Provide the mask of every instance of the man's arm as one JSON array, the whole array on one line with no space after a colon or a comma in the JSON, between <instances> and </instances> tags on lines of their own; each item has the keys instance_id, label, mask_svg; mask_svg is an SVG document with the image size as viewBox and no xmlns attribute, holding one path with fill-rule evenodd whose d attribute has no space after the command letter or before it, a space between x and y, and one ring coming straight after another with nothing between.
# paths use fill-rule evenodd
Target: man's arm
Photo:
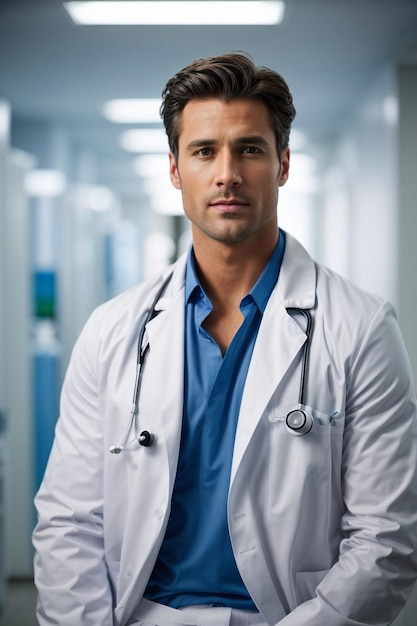
<instances>
[{"instance_id":1,"label":"man's arm","mask_svg":"<svg viewBox=\"0 0 417 626\"><path fill-rule=\"evenodd\" d=\"M112 596L104 558L103 533L103 442L98 406L97 383L91 360L93 352L90 337L94 334L85 329L75 346L64 384L61 400L61 414L57 427L55 441L43 482L35 500L38 513L38 522L33 535L35 550L35 582L39 593L37 614L40 626L85 626L89 625L112 626Z\"/></svg>"},{"instance_id":2,"label":"man's arm","mask_svg":"<svg viewBox=\"0 0 417 626\"><path fill-rule=\"evenodd\" d=\"M388 304L383 304L374 319L347 376L346 419L343 459L343 496L347 511L342 520L342 531L345 537L341 542L339 558L317 587L315 597L299 606L280 622L279 626L384 626L392 623L411 592L417 573L417 428L415 394L408 359L393 310Z\"/></svg>"}]
</instances>

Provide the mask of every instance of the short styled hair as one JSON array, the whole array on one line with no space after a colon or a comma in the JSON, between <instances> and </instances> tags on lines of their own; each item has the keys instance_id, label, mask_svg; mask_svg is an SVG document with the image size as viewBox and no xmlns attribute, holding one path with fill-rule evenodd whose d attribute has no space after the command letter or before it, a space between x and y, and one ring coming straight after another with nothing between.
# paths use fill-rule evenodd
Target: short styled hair
<instances>
[{"instance_id":1,"label":"short styled hair","mask_svg":"<svg viewBox=\"0 0 417 626\"><path fill-rule=\"evenodd\" d=\"M249 56L243 53L234 52L229 54L197 60L173 76L167 83L162 93L162 103L160 111L168 138L169 148L176 159L178 155L178 143L181 130L181 114L188 101L199 99L218 98L227 102L239 98L250 98L259 100L264 102L269 112L271 125L275 133L278 156L288 147L291 125L296 113L292 97L287 84L280 74L268 68L255 66Z\"/></svg>"}]
</instances>

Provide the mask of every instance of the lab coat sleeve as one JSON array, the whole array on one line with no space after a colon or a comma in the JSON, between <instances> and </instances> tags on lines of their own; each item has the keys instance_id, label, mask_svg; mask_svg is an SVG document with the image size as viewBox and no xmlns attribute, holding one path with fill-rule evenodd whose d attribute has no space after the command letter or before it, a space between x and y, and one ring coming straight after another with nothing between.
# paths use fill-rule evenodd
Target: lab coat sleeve
<instances>
[{"instance_id":1,"label":"lab coat sleeve","mask_svg":"<svg viewBox=\"0 0 417 626\"><path fill-rule=\"evenodd\" d=\"M35 500L39 519L33 537L35 551L35 580L38 590L38 602L37 615L40 626L113 626L112 594L104 558L103 535L103 435L100 420L94 358L96 353L97 331L94 313L75 346L65 380L61 398L61 413L58 421L55 440L43 481Z\"/></svg>"},{"instance_id":2,"label":"lab coat sleeve","mask_svg":"<svg viewBox=\"0 0 417 626\"><path fill-rule=\"evenodd\" d=\"M279 621L279 626L384 626L392 623L410 594L417 575L417 486L416 482L417 454L415 393L408 359L392 307L385 302L379 309L357 351L346 375L346 420L343 449L343 494L346 510L342 520L343 539L340 546L339 558L317 586L315 597L301 604L283 619Z\"/></svg>"}]
</instances>

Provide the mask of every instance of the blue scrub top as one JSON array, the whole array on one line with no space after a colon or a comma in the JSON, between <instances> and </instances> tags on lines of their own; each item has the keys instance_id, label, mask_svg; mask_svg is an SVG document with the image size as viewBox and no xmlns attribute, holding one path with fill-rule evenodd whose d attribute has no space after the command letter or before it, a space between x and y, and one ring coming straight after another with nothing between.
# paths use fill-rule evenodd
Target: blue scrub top
<instances>
[{"instance_id":1,"label":"blue scrub top","mask_svg":"<svg viewBox=\"0 0 417 626\"><path fill-rule=\"evenodd\" d=\"M167 529L155 567L144 594L148 599L177 608L190 605L208 604L248 610L256 610L236 566L229 535L227 520L227 502L235 435L243 390L254 345L265 307L278 278L285 247L285 233L280 231L279 241L264 271L248 295L242 299L240 306L244 319L224 356L217 344L203 326L204 321L211 311L212 306L197 277L192 248L187 261L185 299L185 378L183 423L178 468L173 492L171 513Z\"/></svg>"}]
</instances>

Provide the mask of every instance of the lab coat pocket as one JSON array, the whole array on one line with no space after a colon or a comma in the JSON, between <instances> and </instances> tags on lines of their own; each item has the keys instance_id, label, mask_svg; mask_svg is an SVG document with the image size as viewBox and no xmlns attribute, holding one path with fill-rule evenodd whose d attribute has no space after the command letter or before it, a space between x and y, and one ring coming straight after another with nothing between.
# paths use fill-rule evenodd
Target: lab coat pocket
<instances>
[{"instance_id":1,"label":"lab coat pocket","mask_svg":"<svg viewBox=\"0 0 417 626\"><path fill-rule=\"evenodd\" d=\"M270 423L285 423L285 419L287 414L295 410L300 409L310 413L313 419L313 430L325 429L328 427L336 430L344 426L344 419L345 415L344 411L338 410L339 409L333 410L329 413L325 413L308 405L300 404L291 408L285 415L280 406L271 406L268 410L268 419Z\"/></svg>"},{"instance_id":2,"label":"lab coat pocket","mask_svg":"<svg viewBox=\"0 0 417 626\"><path fill-rule=\"evenodd\" d=\"M275 406L268 415L269 427L269 490L271 506L274 508L279 504L283 506L294 506L295 503L302 505L321 496L325 499L339 479L341 462L344 422L344 413L336 412L327 415L309 407L299 406L311 415L313 423L311 429L303 435L295 435L285 424L285 415L278 414L278 410Z\"/></svg>"},{"instance_id":3,"label":"lab coat pocket","mask_svg":"<svg viewBox=\"0 0 417 626\"><path fill-rule=\"evenodd\" d=\"M312 598L316 595L316 589L329 570L320 570L322 571L304 572L296 572L296 587L295 591L297 604L300 604Z\"/></svg>"},{"instance_id":4,"label":"lab coat pocket","mask_svg":"<svg viewBox=\"0 0 417 626\"><path fill-rule=\"evenodd\" d=\"M330 413L325 413L306 405L299 404L287 414L300 411L298 410L304 411L312 418L312 427L310 432L320 435L326 435L327 432L332 435L337 433L344 425L344 412L339 410L334 410ZM270 423L285 425L286 418L287 416L282 414L278 407L275 407L269 414L269 419ZM286 433L294 435L294 433L286 429Z\"/></svg>"}]
</instances>

